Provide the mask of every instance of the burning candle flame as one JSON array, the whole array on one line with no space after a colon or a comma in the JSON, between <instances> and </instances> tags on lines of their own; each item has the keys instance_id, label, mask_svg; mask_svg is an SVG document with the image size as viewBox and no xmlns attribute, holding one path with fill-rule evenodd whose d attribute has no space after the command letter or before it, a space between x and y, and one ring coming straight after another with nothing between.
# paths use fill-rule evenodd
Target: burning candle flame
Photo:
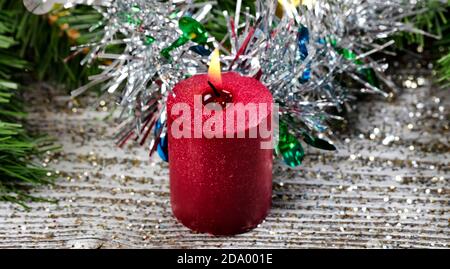
<instances>
[{"instance_id":1,"label":"burning candle flame","mask_svg":"<svg viewBox=\"0 0 450 269\"><path fill-rule=\"evenodd\" d=\"M222 83L221 75L220 58L219 60L220 53L219 55L219 50L216 48L213 52L211 58L210 65L208 71L208 78L211 83L215 86L217 87L221 87Z\"/></svg>"}]
</instances>

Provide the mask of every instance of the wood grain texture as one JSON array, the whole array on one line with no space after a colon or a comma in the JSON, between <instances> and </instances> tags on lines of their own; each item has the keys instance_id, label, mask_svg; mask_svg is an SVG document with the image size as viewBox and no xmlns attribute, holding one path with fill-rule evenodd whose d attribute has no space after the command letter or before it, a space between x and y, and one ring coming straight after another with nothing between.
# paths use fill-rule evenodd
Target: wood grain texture
<instances>
[{"instance_id":1,"label":"wood grain texture","mask_svg":"<svg viewBox=\"0 0 450 269\"><path fill-rule=\"evenodd\" d=\"M158 161L158 157L149 160L146 149L133 144L122 149L115 147L112 138L112 121L102 119L109 114L91 105L73 112L68 106L70 99L61 94L41 88L28 96L30 103L30 122L33 128L57 137L63 148L62 153L42 161L60 173L55 186L34 190L35 195L57 199L58 204L32 203L30 212L12 204L0 203L0 248L287 248L429 248L448 248L450 243L449 150L448 111L448 92L435 89L428 83L416 89L404 89L395 102L388 102L371 97L359 104L359 109L350 122L352 132L337 136L343 143L338 144L339 151L334 153L307 149L308 153L303 165L296 171L278 167L275 171L273 198L273 208L264 223L248 233L231 237L216 237L193 233L178 223L171 215L167 164ZM385 145L381 142L388 135L398 136L398 140ZM370 133L377 133L374 128L380 129L374 139L370 139ZM444 106L444 112L438 110L440 106ZM428 108L436 109L428 114ZM407 128L410 122L414 128ZM422 113L417 119L416 113Z\"/></svg>"}]
</instances>

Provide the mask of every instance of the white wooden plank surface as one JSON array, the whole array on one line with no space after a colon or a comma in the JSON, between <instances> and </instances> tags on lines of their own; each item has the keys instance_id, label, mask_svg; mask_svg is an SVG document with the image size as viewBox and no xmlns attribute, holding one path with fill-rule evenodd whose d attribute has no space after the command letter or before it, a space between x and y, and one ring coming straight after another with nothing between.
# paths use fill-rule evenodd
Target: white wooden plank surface
<instances>
[{"instance_id":1,"label":"white wooden plank surface","mask_svg":"<svg viewBox=\"0 0 450 269\"><path fill-rule=\"evenodd\" d=\"M0 248L182 248L285 248L370 248L421 247L448 248L450 243L449 150L449 125L439 116L448 117L449 104L448 91L435 90L429 83L416 89L405 89L395 102L387 102L371 97L361 103L355 117L350 121L352 133L338 135L343 142L336 153L309 150L303 166L282 176L276 170L273 197L273 208L264 223L251 232L231 237L216 237L193 233L175 221L170 210L167 165L156 158L148 160L146 149L132 145L117 149L111 139L112 122L101 120L108 114L90 106L83 108L86 102L74 112L68 106L70 100L62 94L42 89L30 95L30 121L34 129L56 136L64 148L59 156L49 156L48 165L59 172L59 178L54 186L35 190L34 195L58 199L59 204L37 203L31 204L32 210L27 212L15 205L0 202ZM381 141L389 134L400 138L386 146ZM376 127L381 132L373 139L369 139ZM420 104L425 97L427 103L422 109ZM410 123L414 124L412 131L406 126ZM423 114L418 118L414 117L417 112Z\"/></svg>"}]
</instances>

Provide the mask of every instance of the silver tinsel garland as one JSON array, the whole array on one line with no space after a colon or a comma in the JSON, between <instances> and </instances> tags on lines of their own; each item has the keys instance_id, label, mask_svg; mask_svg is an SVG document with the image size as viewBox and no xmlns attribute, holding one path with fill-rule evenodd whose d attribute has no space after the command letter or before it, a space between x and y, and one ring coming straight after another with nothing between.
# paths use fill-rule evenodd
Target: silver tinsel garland
<instances>
[{"instance_id":1,"label":"silver tinsel garland","mask_svg":"<svg viewBox=\"0 0 450 269\"><path fill-rule=\"evenodd\" d=\"M184 36L179 24L180 19L190 17L200 22L215 19L208 14L214 2L123 0L119 1L105 0L81 0L77 1L47 0L71 6L80 3L93 5L105 18L91 29L101 29L101 39L74 49L81 50L88 46L91 50L82 64L89 63L96 59L111 59L112 63L103 67L103 72L91 77L90 83L72 92L76 97L92 86L102 84L102 90L120 95L119 103L122 108L123 121L120 125L117 137L120 145L133 136L142 143L150 139L150 154L159 148L164 151L165 127L166 122L165 101L170 91L176 83L194 74L206 72L209 52L215 47L219 47L222 54L223 71L235 71L261 80L272 93L275 101L280 104L280 118L287 127L287 134L319 148L334 149L328 137L334 133L329 127L329 122L342 119L336 114L355 98L356 93L375 93L387 96L380 84L393 88L394 84L383 74L388 66L383 60L374 60L371 56L384 50L395 43L388 37L401 31L428 34L413 27L413 19L406 23L405 19L425 11L430 0L311 0L295 6L290 0L256 0L255 12L251 13L249 8L242 8L241 0L237 0L235 16L231 17L224 11L228 32L224 40L218 41L211 37L199 44L192 39L172 49L168 55L163 56L162 52ZM299 159L288 164L297 166L301 161L303 150L298 141ZM120 47L120 53L112 52L111 47ZM281 16L277 10L284 10ZM348 83L349 79L357 83Z\"/></svg>"},{"instance_id":2,"label":"silver tinsel garland","mask_svg":"<svg viewBox=\"0 0 450 269\"><path fill-rule=\"evenodd\" d=\"M389 96L386 88L394 89L396 85L383 74L388 66L384 59L375 60L370 57L375 53L383 52L393 54L385 50L395 42L388 37L400 32L409 32L432 36L427 33L414 27L414 15L426 12L431 1L377 0L310 0L296 6L289 0L277 1L256 1L256 13L250 14L248 8L244 13L240 9L242 1L238 1L234 19L224 12L228 28L227 39L231 45L231 50L221 47L224 52L225 68L258 78L271 90L275 100L280 106L280 119L285 128L280 128L280 143L289 143L285 156L280 146L278 151L289 165L294 166L300 164L304 153L300 142L292 142L300 137L306 143L322 149L334 150L332 139L333 131L329 127L331 122L344 119L337 115L345 108L350 109L349 102L355 99L356 93L374 93ZM276 16L281 3L284 12L284 16ZM245 23L241 23L240 16L244 16ZM287 157L297 153L297 158ZM405 18L410 18L408 23Z\"/></svg>"}]
</instances>

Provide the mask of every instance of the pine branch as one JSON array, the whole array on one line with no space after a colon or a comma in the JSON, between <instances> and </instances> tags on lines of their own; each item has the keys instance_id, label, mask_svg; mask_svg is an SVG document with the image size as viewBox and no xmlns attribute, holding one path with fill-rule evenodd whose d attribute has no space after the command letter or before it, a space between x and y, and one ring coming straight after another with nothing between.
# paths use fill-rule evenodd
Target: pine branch
<instances>
[{"instance_id":1,"label":"pine branch","mask_svg":"<svg viewBox=\"0 0 450 269\"><path fill-rule=\"evenodd\" d=\"M450 85L450 50L448 49L450 44L450 21L447 19L450 18L450 0L448 0L446 5L444 1L437 0L426 2L427 4L428 11L412 17L409 22L415 27L435 36L441 37L441 39L437 40L418 33L402 33L397 37L396 42L398 47L402 48L408 45L416 45L425 51L433 51L432 55L433 57L432 61L436 61L437 82L441 84L445 87Z\"/></svg>"},{"instance_id":2,"label":"pine branch","mask_svg":"<svg viewBox=\"0 0 450 269\"><path fill-rule=\"evenodd\" d=\"M438 61L439 69L438 74L439 78L439 82L443 83L444 88L449 87L450 87L450 51L448 54L444 56L439 60Z\"/></svg>"},{"instance_id":3,"label":"pine branch","mask_svg":"<svg viewBox=\"0 0 450 269\"><path fill-rule=\"evenodd\" d=\"M14 26L16 15L14 11L4 9L5 1L0 1L0 201L7 201L17 203L28 209L27 202L32 201L42 201L47 199L35 197L28 194L28 190L34 186L49 184L53 183L53 178L49 176L49 171L33 161L33 160L42 155L41 151L43 147L52 144L52 140L47 137L40 139L29 135L23 126L26 115L24 111L23 104L18 97L18 93L20 90L20 85L14 78L15 73L29 67L29 63L20 56L20 43L14 38L17 30Z\"/></svg>"},{"instance_id":4,"label":"pine branch","mask_svg":"<svg viewBox=\"0 0 450 269\"><path fill-rule=\"evenodd\" d=\"M38 16L30 13L24 7L22 1L12 0L0 0L0 9L6 11L9 17L8 21L3 20L3 26L0 26L0 34L7 29L12 29L13 34L4 40L0 36L0 48L4 45L10 47L12 41L18 44L15 48L20 58L28 60L34 75L37 80L51 81L65 85L67 89L72 89L87 83L88 76L99 72L96 66L91 67L80 66L80 62L84 55L77 55L66 61L64 60L72 54L71 47L86 42L94 33L89 33L89 27L99 22L101 15L91 8L84 6L79 6L70 10L59 9L53 11L49 14ZM0 56L0 65L2 60Z\"/></svg>"}]
</instances>

